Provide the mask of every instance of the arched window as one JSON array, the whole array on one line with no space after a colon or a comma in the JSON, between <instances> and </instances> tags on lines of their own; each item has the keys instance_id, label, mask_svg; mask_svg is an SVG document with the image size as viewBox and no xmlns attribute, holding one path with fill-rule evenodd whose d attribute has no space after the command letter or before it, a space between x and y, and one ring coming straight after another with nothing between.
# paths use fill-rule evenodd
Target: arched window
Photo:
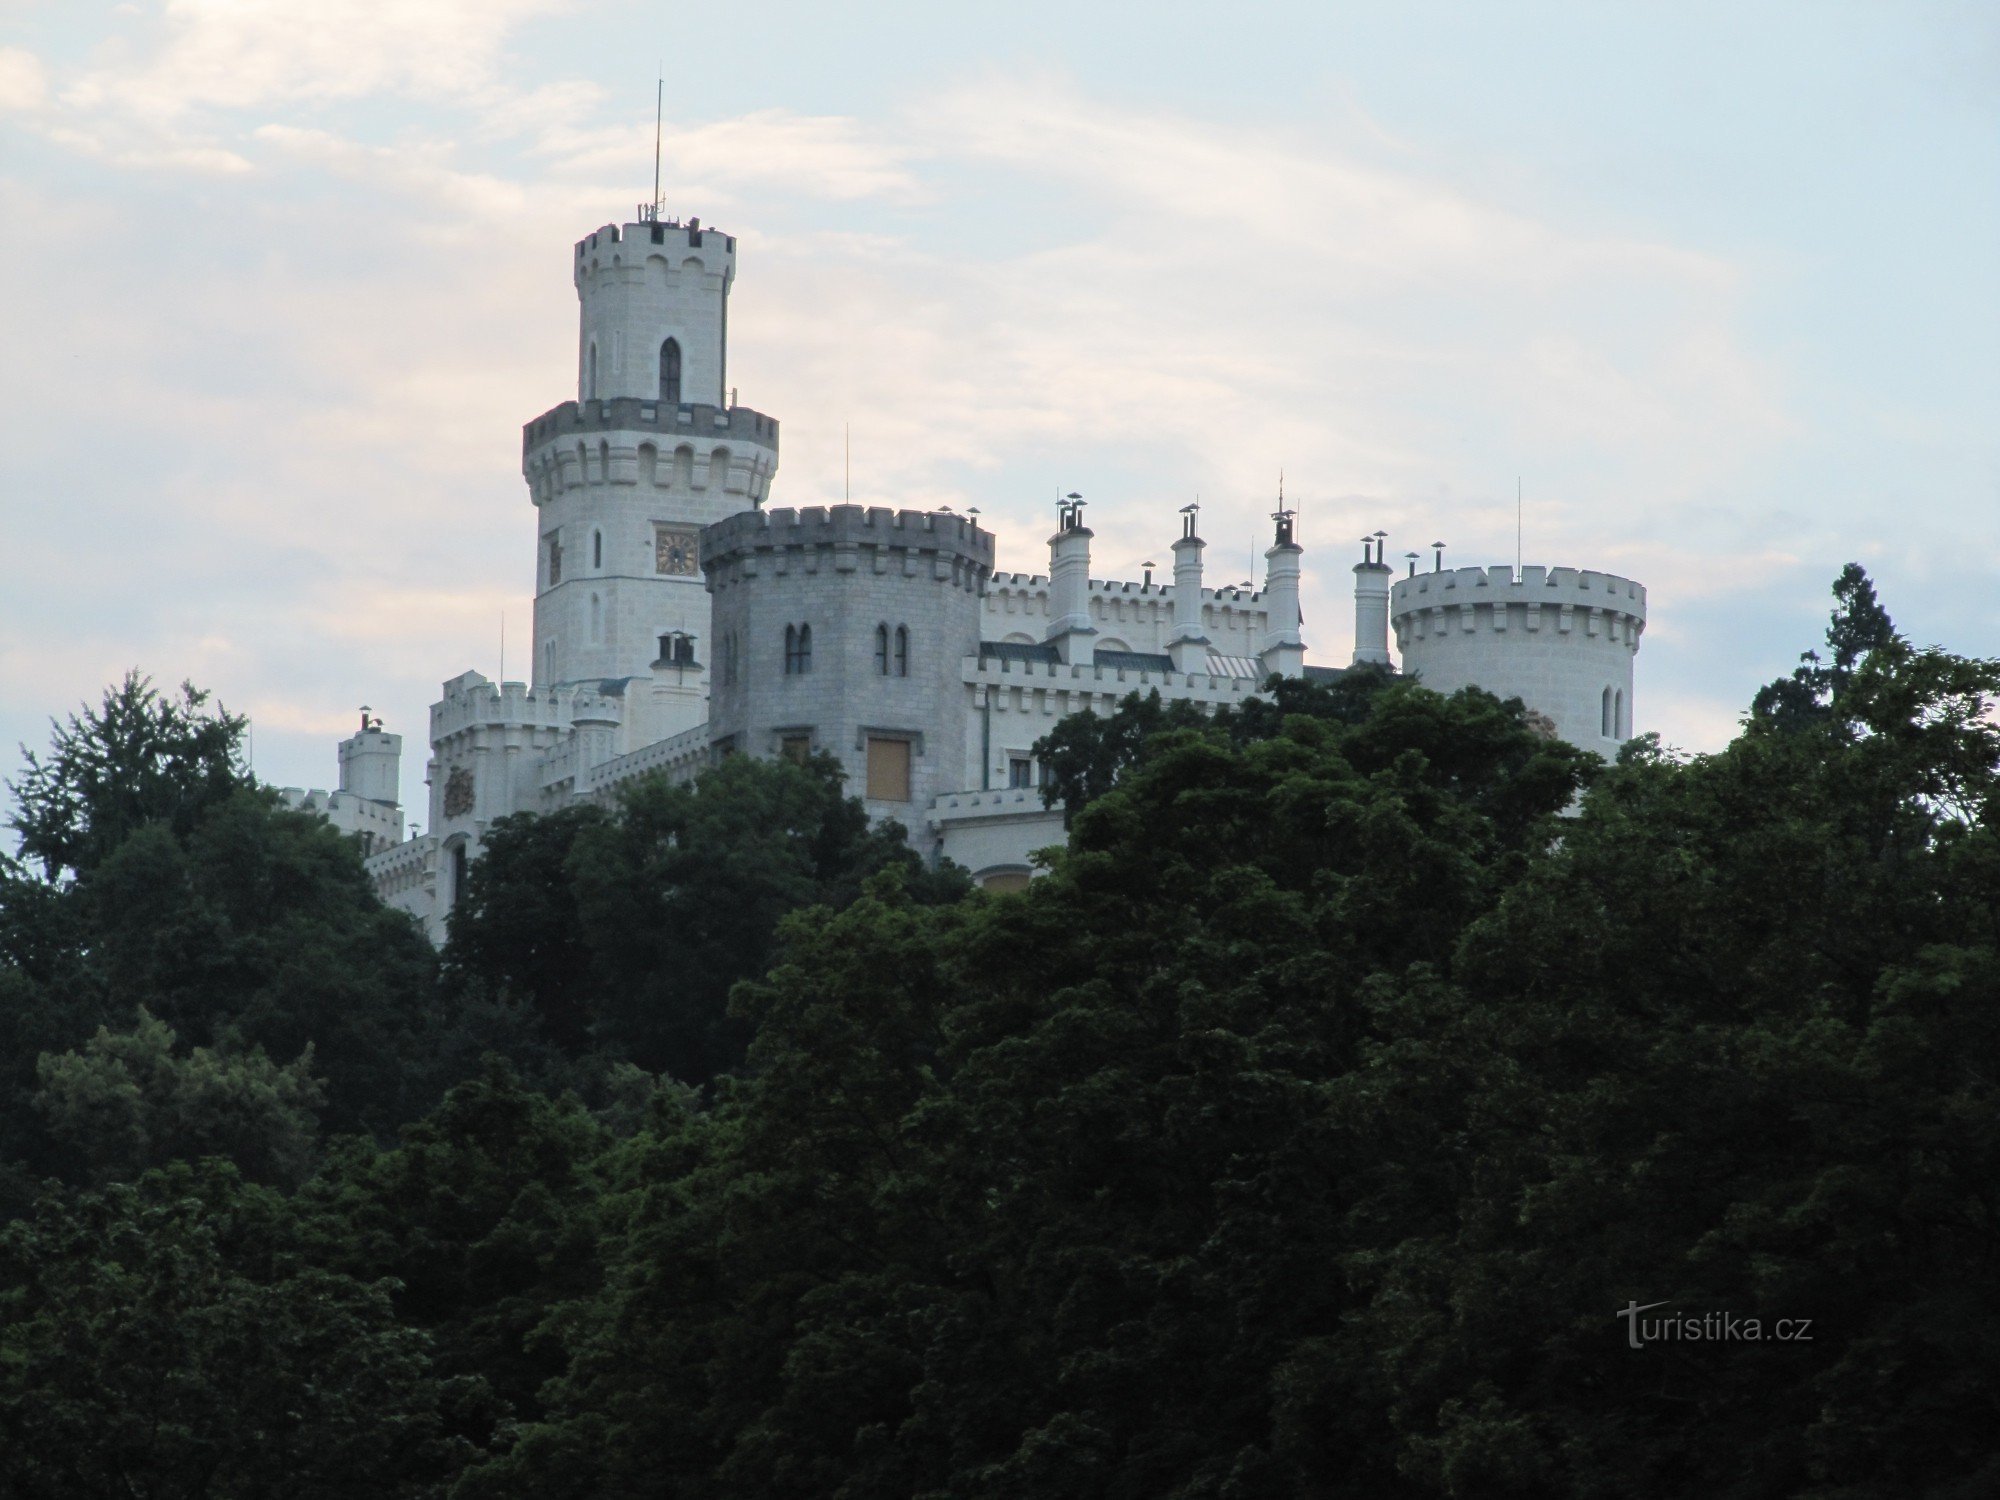
<instances>
[{"instance_id":1,"label":"arched window","mask_svg":"<svg viewBox=\"0 0 2000 1500\"><path fill-rule=\"evenodd\" d=\"M667 403L679 404L681 400L682 377L681 351L677 340L670 337L661 344L659 359L660 400Z\"/></svg>"},{"instance_id":2,"label":"arched window","mask_svg":"<svg viewBox=\"0 0 2000 1500\"><path fill-rule=\"evenodd\" d=\"M1614 695L1614 706L1613 721L1616 738L1623 739L1629 737L1629 722L1626 715L1622 689L1618 689Z\"/></svg>"},{"instance_id":3,"label":"arched window","mask_svg":"<svg viewBox=\"0 0 2000 1500\"><path fill-rule=\"evenodd\" d=\"M908 677L909 637L907 627L899 625L895 632L895 646L894 675L901 677Z\"/></svg>"},{"instance_id":4,"label":"arched window","mask_svg":"<svg viewBox=\"0 0 2000 1500\"><path fill-rule=\"evenodd\" d=\"M592 565L594 569L601 569L603 565L603 540L601 530L593 530L593 558Z\"/></svg>"},{"instance_id":5,"label":"arched window","mask_svg":"<svg viewBox=\"0 0 2000 1500\"><path fill-rule=\"evenodd\" d=\"M596 400L598 384L598 351L594 341L588 346L585 392L585 400Z\"/></svg>"},{"instance_id":6,"label":"arched window","mask_svg":"<svg viewBox=\"0 0 2000 1500\"><path fill-rule=\"evenodd\" d=\"M590 637L593 642L601 642L603 638L603 617L601 596L593 592L590 598Z\"/></svg>"},{"instance_id":7,"label":"arched window","mask_svg":"<svg viewBox=\"0 0 2000 1500\"><path fill-rule=\"evenodd\" d=\"M1613 716L1613 698L1612 689L1607 686L1602 691L1600 736L1607 738L1612 737L1614 731Z\"/></svg>"},{"instance_id":8,"label":"arched window","mask_svg":"<svg viewBox=\"0 0 2000 1500\"><path fill-rule=\"evenodd\" d=\"M609 470L609 463L610 455L608 441L600 440L598 451L598 478L600 483L608 484L611 478Z\"/></svg>"},{"instance_id":9,"label":"arched window","mask_svg":"<svg viewBox=\"0 0 2000 1500\"><path fill-rule=\"evenodd\" d=\"M885 623L877 626L875 655L878 674L887 676L890 670L889 633Z\"/></svg>"},{"instance_id":10,"label":"arched window","mask_svg":"<svg viewBox=\"0 0 2000 1500\"><path fill-rule=\"evenodd\" d=\"M784 669L786 675L804 675L810 671L811 661L811 638L810 625L786 626Z\"/></svg>"}]
</instances>

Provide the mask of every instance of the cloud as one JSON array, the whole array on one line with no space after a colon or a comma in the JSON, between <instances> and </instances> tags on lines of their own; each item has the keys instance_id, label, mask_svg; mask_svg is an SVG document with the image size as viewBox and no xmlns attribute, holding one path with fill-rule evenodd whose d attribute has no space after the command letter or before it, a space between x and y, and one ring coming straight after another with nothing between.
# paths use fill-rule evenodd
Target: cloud
<instances>
[{"instance_id":1,"label":"cloud","mask_svg":"<svg viewBox=\"0 0 2000 1500\"><path fill-rule=\"evenodd\" d=\"M566 8L552 0L358 0L167 0L160 17L158 46L138 62L87 71L63 91L63 103L85 111L110 107L154 122L170 122L199 109L242 110L281 102L288 105L388 94L425 98L472 96L492 85L496 64L514 28L525 20Z\"/></svg>"},{"instance_id":2,"label":"cloud","mask_svg":"<svg viewBox=\"0 0 2000 1500\"><path fill-rule=\"evenodd\" d=\"M40 108L45 98L47 89L46 70L38 57L24 49L12 47L0 47L0 111L30 111Z\"/></svg>"}]
</instances>

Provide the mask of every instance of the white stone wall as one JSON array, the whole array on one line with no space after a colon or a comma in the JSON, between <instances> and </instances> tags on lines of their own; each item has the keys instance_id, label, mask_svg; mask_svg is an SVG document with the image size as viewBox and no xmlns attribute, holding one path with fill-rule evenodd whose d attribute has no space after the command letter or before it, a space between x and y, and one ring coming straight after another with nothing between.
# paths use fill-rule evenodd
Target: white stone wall
<instances>
[{"instance_id":1,"label":"white stone wall","mask_svg":"<svg viewBox=\"0 0 2000 1500\"><path fill-rule=\"evenodd\" d=\"M1525 567L1517 581L1510 567L1497 566L1415 574L1393 585L1390 613L1404 672L1416 674L1425 686L1447 693L1472 684L1503 698L1515 697L1552 719L1561 738L1609 757L1634 732L1633 665L1647 616L1644 586L1616 575L1566 568ZM1610 735L1602 733L1602 703L1607 689L1622 706L1622 717Z\"/></svg>"},{"instance_id":2,"label":"white stone wall","mask_svg":"<svg viewBox=\"0 0 2000 1500\"><path fill-rule=\"evenodd\" d=\"M992 563L992 537L958 516L849 506L741 514L704 533L718 663L736 640L736 680L719 670L711 685L711 734L741 753L773 757L787 734L810 733L814 749L837 755L848 769L850 792L867 796L865 742L872 732L911 739L911 800L905 803L867 801L872 817L894 817L919 834L923 810L938 793L965 785L963 663L978 654L982 594ZM908 676L883 675L876 660L877 625L909 630ZM803 625L812 628L812 669L798 676L785 673L785 627Z\"/></svg>"}]
</instances>

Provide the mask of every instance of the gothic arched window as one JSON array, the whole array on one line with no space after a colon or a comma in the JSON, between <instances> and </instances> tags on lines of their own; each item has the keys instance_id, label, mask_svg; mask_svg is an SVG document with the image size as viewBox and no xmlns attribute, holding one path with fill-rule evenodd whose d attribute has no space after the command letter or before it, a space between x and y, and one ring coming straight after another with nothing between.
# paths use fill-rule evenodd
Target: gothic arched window
<instances>
[{"instance_id":1,"label":"gothic arched window","mask_svg":"<svg viewBox=\"0 0 2000 1500\"><path fill-rule=\"evenodd\" d=\"M878 674L886 676L889 672L889 632L885 623L877 626L875 655Z\"/></svg>"},{"instance_id":2,"label":"gothic arched window","mask_svg":"<svg viewBox=\"0 0 2000 1500\"><path fill-rule=\"evenodd\" d=\"M593 530L593 558L592 565L594 569L601 569L603 565L603 540L601 530Z\"/></svg>"},{"instance_id":3,"label":"gothic arched window","mask_svg":"<svg viewBox=\"0 0 2000 1500\"><path fill-rule=\"evenodd\" d=\"M1622 689L1614 693L1613 726L1616 737L1622 739L1627 738L1630 732L1628 719L1626 715Z\"/></svg>"},{"instance_id":4,"label":"gothic arched window","mask_svg":"<svg viewBox=\"0 0 2000 1500\"><path fill-rule=\"evenodd\" d=\"M1613 714L1613 698L1612 689L1608 686L1603 689L1601 703L1601 717L1600 732L1602 737L1609 738L1613 736L1614 729Z\"/></svg>"},{"instance_id":5,"label":"gothic arched window","mask_svg":"<svg viewBox=\"0 0 2000 1500\"><path fill-rule=\"evenodd\" d=\"M787 625L785 635L784 671L786 675L804 675L810 671L811 661L811 637L810 626L802 624L797 626Z\"/></svg>"},{"instance_id":6,"label":"gothic arched window","mask_svg":"<svg viewBox=\"0 0 2000 1500\"><path fill-rule=\"evenodd\" d=\"M659 359L660 400L667 403L679 404L681 400L682 376L681 350L677 340L670 337L661 344Z\"/></svg>"},{"instance_id":7,"label":"gothic arched window","mask_svg":"<svg viewBox=\"0 0 2000 1500\"><path fill-rule=\"evenodd\" d=\"M907 677L908 673L909 643L909 635L907 627L899 625L895 632L894 676Z\"/></svg>"},{"instance_id":8,"label":"gothic arched window","mask_svg":"<svg viewBox=\"0 0 2000 1500\"><path fill-rule=\"evenodd\" d=\"M593 341L588 348L585 394L585 400L595 400L597 395L598 354L596 345Z\"/></svg>"}]
</instances>

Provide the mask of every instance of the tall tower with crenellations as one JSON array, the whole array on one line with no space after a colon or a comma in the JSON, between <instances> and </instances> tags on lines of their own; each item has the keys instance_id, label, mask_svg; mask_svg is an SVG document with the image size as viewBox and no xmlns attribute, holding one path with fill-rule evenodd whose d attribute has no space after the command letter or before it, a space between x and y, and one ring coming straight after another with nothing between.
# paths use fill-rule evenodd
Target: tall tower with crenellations
<instances>
[{"instance_id":1,"label":"tall tower with crenellations","mask_svg":"<svg viewBox=\"0 0 2000 1500\"><path fill-rule=\"evenodd\" d=\"M578 394L525 426L522 466L538 521L532 684L539 691L586 685L624 699L624 737L635 745L671 736L703 722L711 652L699 535L703 526L763 504L778 461L778 423L733 401L726 385L728 308L736 261L736 239L699 223L654 219L643 208L638 222L605 226L575 244L572 270L580 304Z\"/></svg>"}]
</instances>

